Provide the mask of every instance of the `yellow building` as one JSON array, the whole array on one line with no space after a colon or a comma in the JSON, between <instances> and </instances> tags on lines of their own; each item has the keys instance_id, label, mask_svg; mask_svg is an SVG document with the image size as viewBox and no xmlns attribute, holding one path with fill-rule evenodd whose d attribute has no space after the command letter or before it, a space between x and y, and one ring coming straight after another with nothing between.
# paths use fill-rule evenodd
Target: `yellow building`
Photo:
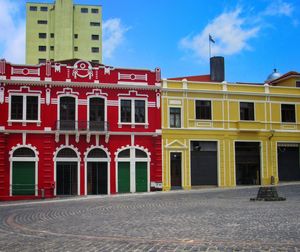
<instances>
[{"instance_id":1,"label":"yellow building","mask_svg":"<svg viewBox=\"0 0 300 252\"><path fill-rule=\"evenodd\" d=\"M163 182L163 191L178 188L189 189L199 186L233 187L239 185L267 185L284 181L291 181L300 180L299 152L300 140L300 73L291 72L265 84L232 83L207 81L210 76L198 76L181 79L171 79L163 80L162 92Z\"/></svg>"}]
</instances>

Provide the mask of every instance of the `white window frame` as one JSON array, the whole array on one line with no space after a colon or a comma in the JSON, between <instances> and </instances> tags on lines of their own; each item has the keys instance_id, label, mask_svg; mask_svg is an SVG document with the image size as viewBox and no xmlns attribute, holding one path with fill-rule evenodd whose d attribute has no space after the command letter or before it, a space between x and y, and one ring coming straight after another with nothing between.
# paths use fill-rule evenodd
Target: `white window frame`
<instances>
[{"instance_id":1,"label":"white window frame","mask_svg":"<svg viewBox=\"0 0 300 252\"><path fill-rule=\"evenodd\" d=\"M116 177L115 175L116 190L117 194L119 192L118 187L118 172L119 162L129 162L130 164L130 192L132 193L136 192L136 163L139 162L146 162L147 164L147 192L150 192L150 164L151 160L149 151L136 146L129 146L131 147L124 148L119 150L115 155L115 171ZM146 153L147 157L140 158L136 157L136 153L135 152L136 150L140 150ZM129 157L119 157L119 153L128 149L129 149L130 153Z\"/></svg>"},{"instance_id":2,"label":"white window frame","mask_svg":"<svg viewBox=\"0 0 300 252\"><path fill-rule=\"evenodd\" d=\"M12 191L13 167L13 163L16 162L34 162L35 164L35 196L38 196L38 187L39 183L38 178L39 177L38 170L38 164L39 160L38 153L35 148L34 148L29 145L20 145L16 148L12 148L14 149L10 152L10 159L9 157L10 167L10 173L9 180L10 184L9 195L12 196ZM14 158L13 153L17 150L22 148L26 148L30 149L34 152L35 156L33 157L15 157Z\"/></svg>"},{"instance_id":3,"label":"white window frame","mask_svg":"<svg viewBox=\"0 0 300 252\"><path fill-rule=\"evenodd\" d=\"M79 129L78 128L78 97L77 95L69 94L62 94L58 96L57 111L57 121L60 121L60 99L64 97L70 97L75 98L75 130Z\"/></svg>"},{"instance_id":4,"label":"white window frame","mask_svg":"<svg viewBox=\"0 0 300 252\"><path fill-rule=\"evenodd\" d=\"M55 185L54 192L54 196L58 195L57 194L57 187L56 183L57 177L56 179L57 173L57 163L60 162L76 162L77 164L77 195L80 195L81 183L80 185L81 180L80 175L80 166L81 162L80 153L73 145L61 145L56 151L54 154L54 159L53 157L54 165L54 176L53 180ZM67 148L71 149L76 153L77 157L57 157L58 153L63 149L64 149Z\"/></svg>"},{"instance_id":5,"label":"white window frame","mask_svg":"<svg viewBox=\"0 0 300 252\"><path fill-rule=\"evenodd\" d=\"M170 106L168 109L168 125L170 129L179 129L183 128L183 116L182 112L183 110L181 106ZM170 114L170 110L173 108L179 108L180 110L180 127L171 127Z\"/></svg>"},{"instance_id":6,"label":"white window frame","mask_svg":"<svg viewBox=\"0 0 300 252\"><path fill-rule=\"evenodd\" d=\"M146 98L134 98L120 97L118 101L118 124L121 125L143 125L147 126L149 125L148 120L148 99ZM145 122L143 123L139 123L135 122L135 102L136 100L141 101L145 101ZM131 122L122 122L121 119L121 101L124 100L130 100L131 102Z\"/></svg>"},{"instance_id":7,"label":"white window frame","mask_svg":"<svg viewBox=\"0 0 300 252\"><path fill-rule=\"evenodd\" d=\"M242 100L237 103L239 103L238 110L239 117L239 121L246 122L256 122L256 103L252 101L242 101ZM247 120L241 119L241 103L253 103L253 107L254 119L252 120Z\"/></svg>"},{"instance_id":8,"label":"white window frame","mask_svg":"<svg viewBox=\"0 0 300 252\"><path fill-rule=\"evenodd\" d=\"M97 98L104 99L104 123L106 124L107 122L107 98L106 96L98 95L90 95L88 96L87 107L87 116L88 128L89 130L90 116L90 99L93 98ZM105 127L107 126L105 124L104 127ZM105 128L105 130L106 131L107 129Z\"/></svg>"},{"instance_id":9,"label":"white window frame","mask_svg":"<svg viewBox=\"0 0 300 252\"><path fill-rule=\"evenodd\" d=\"M88 168L88 162L106 162L107 164L107 195L110 195L110 189L111 185L110 180L111 175L110 174L110 164L111 160L110 158L110 154L107 150L100 146L95 146L87 150L86 154L85 152L84 165L85 183L84 190L84 194L87 195L87 184L88 180L87 176ZM105 152L107 156L108 157L102 158L89 158L88 155L93 149L99 149Z\"/></svg>"},{"instance_id":10,"label":"white window frame","mask_svg":"<svg viewBox=\"0 0 300 252\"><path fill-rule=\"evenodd\" d=\"M200 121L213 121L213 101L209 99L196 99L195 98L194 103L195 113L194 111L195 120ZM200 119L196 118L196 114L197 108L196 103L197 105L197 101L210 101L211 117L211 119Z\"/></svg>"},{"instance_id":11,"label":"white window frame","mask_svg":"<svg viewBox=\"0 0 300 252\"><path fill-rule=\"evenodd\" d=\"M41 123L41 118L40 120L41 114L41 99L40 94L32 93L9 93L9 105L8 118L8 122L13 122L32 123ZM26 119L27 113L27 96L33 96L38 97L38 119L36 120L28 120ZM11 118L12 100L12 96L22 96L23 98L23 106L22 119L16 119L16 120Z\"/></svg>"},{"instance_id":12,"label":"white window frame","mask_svg":"<svg viewBox=\"0 0 300 252\"><path fill-rule=\"evenodd\" d=\"M292 125L295 124L293 125L297 124L297 116L298 118L297 110L297 104L293 103L288 103L288 102L286 103L280 103L280 123L283 124L288 124ZM294 105L295 118L295 122L283 122L283 118L281 117L283 117L282 114L283 116L282 109L282 105Z\"/></svg>"}]
</instances>

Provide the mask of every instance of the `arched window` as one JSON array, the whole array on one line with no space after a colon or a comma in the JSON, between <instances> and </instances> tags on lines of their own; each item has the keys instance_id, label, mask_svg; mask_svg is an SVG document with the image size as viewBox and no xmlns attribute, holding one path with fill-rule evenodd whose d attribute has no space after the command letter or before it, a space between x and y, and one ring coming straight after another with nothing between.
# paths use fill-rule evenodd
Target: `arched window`
<instances>
[{"instance_id":1,"label":"arched window","mask_svg":"<svg viewBox=\"0 0 300 252\"><path fill-rule=\"evenodd\" d=\"M119 159L120 158L129 158L130 156L130 149L126 149L122 151L118 154Z\"/></svg>"},{"instance_id":2,"label":"arched window","mask_svg":"<svg viewBox=\"0 0 300 252\"><path fill-rule=\"evenodd\" d=\"M36 152L30 148L26 147L21 147L14 150L12 154L11 160L10 171L11 176L10 177L10 196L17 195L33 195L37 196L38 194L37 185L38 187L38 158Z\"/></svg>"},{"instance_id":3,"label":"arched window","mask_svg":"<svg viewBox=\"0 0 300 252\"><path fill-rule=\"evenodd\" d=\"M64 130L71 130L75 129L76 111L76 100L74 97L70 97L66 96L60 98L60 116L59 121L60 119L59 129Z\"/></svg>"},{"instance_id":4,"label":"arched window","mask_svg":"<svg viewBox=\"0 0 300 252\"><path fill-rule=\"evenodd\" d=\"M35 157L35 155L34 151L28 148L24 147L22 148L16 149L13 153L13 157Z\"/></svg>"},{"instance_id":5,"label":"arched window","mask_svg":"<svg viewBox=\"0 0 300 252\"><path fill-rule=\"evenodd\" d=\"M145 152L141 150L137 149L136 148L135 153L136 158L147 158L147 156L146 152Z\"/></svg>"},{"instance_id":6,"label":"arched window","mask_svg":"<svg viewBox=\"0 0 300 252\"><path fill-rule=\"evenodd\" d=\"M75 151L70 148L63 148L65 149L61 149L57 154L57 157L60 158L77 158L77 155Z\"/></svg>"},{"instance_id":7,"label":"arched window","mask_svg":"<svg viewBox=\"0 0 300 252\"><path fill-rule=\"evenodd\" d=\"M96 148L92 150L88 153L87 158L107 158L107 155L104 150L97 148Z\"/></svg>"},{"instance_id":8,"label":"arched window","mask_svg":"<svg viewBox=\"0 0 300 252\"><path fill-rule=\"evenodd\" d=\"M138 147L132 146L122 150L118 154L116 160L117 163L116 168L116 185L118 193L139 192L145 192L150 190L150 158L148 153L144 150Z\"/></svg>"}]
</instances>

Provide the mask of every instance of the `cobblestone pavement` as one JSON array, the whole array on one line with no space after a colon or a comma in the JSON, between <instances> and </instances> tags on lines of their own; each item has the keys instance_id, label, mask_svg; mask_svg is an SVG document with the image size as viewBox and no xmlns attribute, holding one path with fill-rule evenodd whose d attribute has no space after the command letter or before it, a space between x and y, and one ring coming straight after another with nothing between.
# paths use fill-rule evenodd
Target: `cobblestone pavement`
<instances>
[{"instance_id":1,"label":"cobblestone pavement","mask_svg":"<svg viewBox=\"0 0 300 252\"><path fill-rule=\"evenodd\" d=\"M259 188L217 189L205 189L164 193L137 194L133 195L78 198L71 200L59 200L32 202L0 202L0 251L300 251L300 184L296 185L287 185L278 187L279 195L288 198L282 202L252 202L248 199L255 196Z\"/></svg>"}]
</instances>

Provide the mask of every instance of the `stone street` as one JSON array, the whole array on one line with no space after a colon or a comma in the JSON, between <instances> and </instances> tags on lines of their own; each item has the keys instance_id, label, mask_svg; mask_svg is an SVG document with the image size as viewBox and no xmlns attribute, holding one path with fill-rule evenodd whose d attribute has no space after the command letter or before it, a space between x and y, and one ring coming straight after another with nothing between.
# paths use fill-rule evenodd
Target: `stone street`
<instances>
[{"instance_id":1,"label":"stone street","mask_svg":"<svg viewBox=\"0 0 300 252\"><path fill-rule=\"evenodd\" d=\"M282 185L277 188L280 196L286 197L286 201L279 202L249 201L257 195L258 187L248 187L232 189L202 189L187 191L160 192L156 193L108 196L93 196L77 198L23 202L0 202L0 251L300 251L300 183L291 185Z\"/></svg>"}]
</instances>

